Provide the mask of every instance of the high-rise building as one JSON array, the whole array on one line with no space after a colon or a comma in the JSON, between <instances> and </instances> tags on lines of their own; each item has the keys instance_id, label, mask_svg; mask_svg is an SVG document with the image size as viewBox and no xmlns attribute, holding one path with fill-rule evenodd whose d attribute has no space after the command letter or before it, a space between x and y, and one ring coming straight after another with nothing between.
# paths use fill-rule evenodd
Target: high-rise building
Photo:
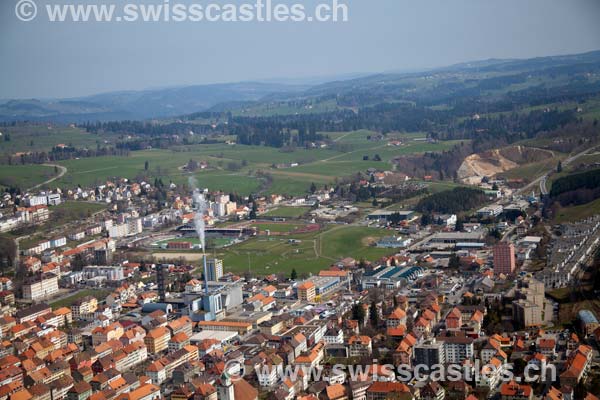
<instances>
[{"instance_id":1,"label":"high-rise building","mask_svg":"<svg viewBox=\"0 0 600 400\"><path fill-rule=\"evenodd\" d=\"M414 361L415 365L423 364L429 367L439 364L445 364L445 348L444 342L440 341L436 341L436 339L431 339L420 344L414 345Z\"/></svg>"},{"instance_id":2,"label":"high-rise building","mask_svg":"<svg viewBox=\"0 0 600 400\"><path fill-rule=\"evenodd\" d=\"M156 266L156 280L160 301L163 302L166 300L166 283L168 271L168 266L160 264Z\"/></svg>"},{"instance_id":3,"label":"high-rise building","mask_svg":"<svg viewBox=\"0 0 600 400\"><path fill-rule=\"evenodd\" d=\"M94 261L96 265L111 265L113 257L112 258L113 253L109 248L105 247L101 248L94 251Z\"/></svg>"},{"instance_id":4,"label":"high-rise building","mask_svg":"<svg viewBox=\"0 0 600 400\"><path fill-rule=\"evenodd\" d=\"M545 297L545 289L544 284L530 277L525 277L518 282L515 292L515 299L512 303L513 315L513 320L518 327L533 327L545 325L553 319L553 306Z\"/></svg>"},{"instance_id":5,"label":"high-rise building","mask_svg":"<svg viewBox=\"0 0 600 400\"><path fill-rule=\"evenodd\" d=\"M216 258L207 258L206 262L207 264L207 274L206 281L218 281L223 275L223 260Z\"/></svg>"},{"instance_id":6,"label":"high-rise building","mask_svg":"<svg viewBox=\"0 0 600 400\"><path fill-rule=\"evenodd\" d=\"M297 287L297 289L298 299L304 301L310 302L314 300L316 296L316 289L315 284L311 281L305 281Z\"/></svg>"},{"instance_id":7,"label":"high-rise building","mask_svg":"<svg viewBox=\"0 0 600 400\"><path fill-rule=\"evenodd\" d=\"M471 337L465 336L443 336L438 339L444 343L445 358L445 362L451 364L461 364L464 360L473 358L474 352L474 341Z\"/></svg>"},{"instance_id":8,"label":"high-rise building","mask_svg":"<svg viewBox=\"0 0 600 400\"><path fill-rule=\"evenodd\" d=\"M515 269L515 253L514 244L507 242L500 242L494 246L493 250L494 272L497 274L501 274L509 275L513 273Z\"/></svg>"}]
</instances>

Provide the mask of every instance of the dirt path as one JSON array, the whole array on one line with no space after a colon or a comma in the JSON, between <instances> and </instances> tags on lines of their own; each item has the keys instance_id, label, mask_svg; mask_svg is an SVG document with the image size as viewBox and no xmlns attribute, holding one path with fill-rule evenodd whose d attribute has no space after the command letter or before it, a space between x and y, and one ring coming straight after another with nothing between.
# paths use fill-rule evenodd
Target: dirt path
<instances>
[{"instance_id":1,"label":"dirt path","mask_svg":"<svg viewBox=\"0 0 600 400\"><path fill-rule=\"evenodd\" d=\"M319 258L324 258L332 261L336 261L337 260L333 258L325 255L323 255L322 242L323 244L323 237L326 233L330 233L334 231L338 230L342 228L342 226L336 226L331 229L327 230L326 230L318 234L315 238L314 244L315 252ZM318 252L317 249L317 245L318 247Z\"/></svg>"},{"instance_id":2,"label":"dirt path","mask_svg":"<svg viewBox=\"0 0 600 400\"><path fill-rule=\"evenodd\" d=\"M326 162L337 159L338 158L343 157L349 154L354 154L354 153L371 151L384 148L387 147L387 144L383 144L385 145L373 146L374 147L361 148L347 152L344 152L340 154L323 159L315 161L310 163L304 164L302 165L307 165ZM350 161L352 160L347 160Z\"/></svg>"},{"instance_id":3,"label":"dirt path","mask_svg":"<svg viewBox=\"0 0 600 400\"><path fill-rule=\"evenodd\" d=\"M337 142L344 138L353 133L352 131L350 132L349 132L338 137L333 140L335 142Z\"/></svg>"},{"instance_id":4,"label":"dirt path","mask_svg":"<svg viewBox=\"0 0 600 400\"><path fill-rule=\"evenodd\" d=\"M49 184L62 177L68 172L67 168L61 165L55 164L43 164L41 165L51 167L58 168L59 170L59 174L54 177L47 180L43 182L28 189L26 190L28 191L36 189L45 185Z\"/></svg>"}]
</instances>

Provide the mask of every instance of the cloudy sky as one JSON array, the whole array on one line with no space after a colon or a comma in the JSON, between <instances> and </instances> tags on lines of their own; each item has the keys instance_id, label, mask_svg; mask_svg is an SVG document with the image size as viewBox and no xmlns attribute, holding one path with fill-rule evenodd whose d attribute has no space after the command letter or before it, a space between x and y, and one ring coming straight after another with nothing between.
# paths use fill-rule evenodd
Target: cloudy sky
<instances>
[{"instance_id":1,"label":"cloudy sky","mask_svg":"<svg viewBox=\"0 0 600 400\"><path fill-rule=\"evenodd\" d=\"M132 90L181 85L252 80L294 79L323 76L418 69L489 58L515 58L576 53L600 49L600 0L347 0L350 21L333 23L251 22L214 22L52 23L47 20L45 5L50 3L101 4L108 0L37 0L38 17L30 22L21 22L15 15L16 0L2 0L0 6L0 99L27 98L71 97L118 90ZM121 8L127 2L160 4L164 1L189 5L193 0L111 0ZM303 0L303 4L310 10L318 3L328 3L333 0ZM231 3L250 3L256 0L227 0ZM290 4L289 0L271 0ZM207 0L196 0L200 4L206 4ZM211 0L223 4L224 0Z\"/></svg>"}]
</instances>

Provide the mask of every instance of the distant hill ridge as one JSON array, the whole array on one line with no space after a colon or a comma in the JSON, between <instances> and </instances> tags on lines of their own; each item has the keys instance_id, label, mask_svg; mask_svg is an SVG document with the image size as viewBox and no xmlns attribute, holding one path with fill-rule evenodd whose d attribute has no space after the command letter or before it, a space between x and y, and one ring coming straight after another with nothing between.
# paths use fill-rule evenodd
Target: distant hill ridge
<instances>
[{"instance_id":1,"label":"distant hill ridge","mask_svg":"<svg viewBox=\"0 0 600 400\"><path fill-rule=\"evenodd\" d=\"M74 122L121 120L138 120L174 117L209 110L226 111L238 107L263 101L305 99L317 98L323 96L334 98L342 94L356 95L359 99L370 96L385 102L390 92L413 89L414 84L412 80L427 78L433 75L443 76L462 73L478 74L475 79L486 80L488 76L525 74L529 71L556 70L563 68L575 68L584 69L590 66L600 66L600 50L581 54L506 60L494 59L462 63L446 67L414 72L404 72L382 73L356 77L346 74L339 80L311 85L303 84L287 84L268 82L247 82L201 85L137 91L123 91L106 93L78 98L47 100L30 99L24 100L6 100L0 103L0 121L45 121L69 123ZM493 81L489 84L497 84Z\"/></svg>"}]
</instances>

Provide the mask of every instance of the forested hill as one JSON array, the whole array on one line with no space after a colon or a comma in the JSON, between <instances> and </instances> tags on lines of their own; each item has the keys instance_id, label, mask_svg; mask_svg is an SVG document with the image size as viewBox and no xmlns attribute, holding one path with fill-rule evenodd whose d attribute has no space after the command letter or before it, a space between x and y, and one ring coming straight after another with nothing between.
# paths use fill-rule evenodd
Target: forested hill
<instances>
[{"instance_id":1,"label":"forested hill","mask_svg":"<svg viewBox=\"0 0 600 400\"><path fill-rule=\"evenodd\" d=\"M181 116L210 110L248 117L275 115L292 115L362 110L367 113L371 108L379 113L388 106L393 113L399 106L414 106L413 113L426 124L443 122L446 116L440 111L451 110L454 115L513 111L515 107L526 102L533 106L558 101L580 100L600 93L600 51L576 55L545 57L524 60L490 60L463 64L415 73L388 73L331 82L314 86L250 82L191 86L141 91L115 92L73 99L35 100L11 100L0 103L0 121L51 121L68 123L126 120L140 120ZM385 123L394 126L388 117Z\"/></svg>"},{"instance_id":2,"label":"forested hill","mask_svg":"<svg viewBox=\"0 0 600 400\"><path fill-rule=\"evenodd\" d=\"M246 82L241 83L202 85L140 91L113 92L80 98L43 101L34 99L24 100L11 100L0 104L0 121L48 121L68 123L72 122L126 120L139 120L168 117L192 113L208 109L218 104L236 101L237 102L257 101L266 96L279 93L293 94L305 90L307 86Z\"/></svg>"},{"instance_id":3,"label":"forested hill","mask_svg":"<svg viewBox=\"0 0 600 400\"><path fill-rule=\"evenodd\" d=\"M586 204L600 197L600 168L588 171L572 174L559 178L553 182L549 195L552 201L556 201L563 206Z\"/></svg>"}]
</instances>

